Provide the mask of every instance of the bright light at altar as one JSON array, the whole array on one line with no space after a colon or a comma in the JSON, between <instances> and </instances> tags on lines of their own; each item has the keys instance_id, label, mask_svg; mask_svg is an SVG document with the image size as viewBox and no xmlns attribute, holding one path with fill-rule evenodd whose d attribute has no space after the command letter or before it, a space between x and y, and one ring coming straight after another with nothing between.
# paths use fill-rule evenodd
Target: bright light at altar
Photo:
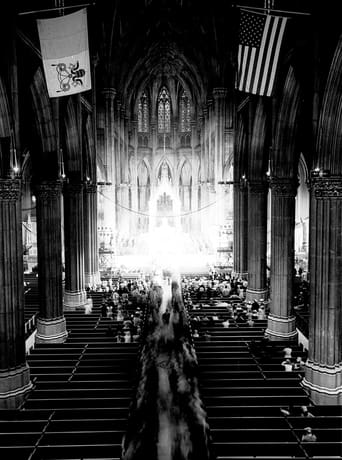
<instances>
[{"instance_id":1,"label":"bright light at altar","mask_svg":"<svg viewBox=\"0 0 342 460\"><path fill-rule=\"evenodd\" d=\"M220 265L220 257L225 262L221 265L226 265L228 242L227 234L222 231L227 222L227 211L223 205L228 201L223 187L213 191L208 185L202 191L201 200L196 201L198 197L191 195L189 186L175 187L167 161L163 161L159 168L159 174L155 185L150 188L150 192L145 194L142 201L134 206L126 206L118 201L114 203L119 214L117 231L115 241L115 255L112 267L129 271L137 269L148 270L169 269L174 272L192 273L207 272L210 267Z\"/></svg>"}]
</instances>

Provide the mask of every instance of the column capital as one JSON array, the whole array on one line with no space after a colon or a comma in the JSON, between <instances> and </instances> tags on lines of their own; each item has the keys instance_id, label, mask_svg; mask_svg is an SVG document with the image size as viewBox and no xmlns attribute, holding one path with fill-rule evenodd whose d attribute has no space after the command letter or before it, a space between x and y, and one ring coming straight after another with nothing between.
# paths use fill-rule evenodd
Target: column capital
<instances>
[{"instance_id":1,"label":"column capital","mask_svg":"<svg viewBox=\"0 0 342 460\"><path fill-rule=\"evenodd\" d=\"M20 179L11 179L7 178L9 179L0 179L0 200L3 201L16 201L20 198L21 192L21 184Z\"/></svg>"},{"instance_id":2,"label":"column capital","mask_svg":"<svg viewBox=\"0 0 342 460\"><path fill-rule=\"evenodd\" d=\"M71 194L75 194L73 195L79 194L83 191L84 187L84 184L82 183L66 183L65 185L65 189L66 193Z\"/></svg>"},{"instance_id":3,"label":"column capital","mask_svg":"<svg viewBox=\"0 0 342 460\"><path fill-rule=\"evenodd\" d=\"M291 197L295 197L297 192L298 185L299 185L297 180L292 178L286 178L272 177L270 181L270 187L273 193L278 196Z\"/></svg>"},{"instance_id":4,"label":"column capital","mask_svg":"<svg viewBox=\"0 0 342 460\"><path fill-rule=\"evenodd\" d=\"M105 97L110 99L114 99L117 93L116 89L108 87L102 89L102 93Z\"/></svg>"},{"instance_id":5,"label":"column capital","mask_svg":"<svg viewBox=\"0 0 342 460\"><path fill-rule=\"evenodd\" d=\"M315 177L311 179L311 190L316 199L335 198L342 199L342 176L332 176L330 177Z\"/></svg>"},{"instance_id":6,"label":"column capital","mask_svg":"<svg viewBox=\"0 0 342 460\"><path fill-rule=\"evenodd\" d=\"M96 193L97 191L97 186L96 184L92 184L86 183L84 187L85 192L88 193Z\"/></svg>"},{"instance_id":7,"label":"column capital","mask_svg":"<svg viewBox=\"0 0 342 460\"><path fill-rule=\"evenodd\" d=\"M217 87L213 89L213 96L215 99L222 98L227 97L225 96L229 93L228 92L227 88L223 87Z\"/></svg>"},{"instance_id":8,"label":"column capital","mask_svg":"<svg viewBox=\"0 0 342 460\"><path fill-rule=\"evenodd\" d=\"M248 191L253 194L263 194L267 192L268 188L268 182L267 182L263 180L249 180L248 183Z\"/></svg>"},{"instance_id":9,"label":"column capital","mask_svg":"<svg viewBox=\"0 0 342 460\"><path fill-rule=\"evenodd\" d=\"M56 181L43 181L34 185L34 189L37 196L42 199L50 199L56 197L57 197L61 194L62 190L62 181L58 180L54 180Z\"/></svg>"}]
</instances>

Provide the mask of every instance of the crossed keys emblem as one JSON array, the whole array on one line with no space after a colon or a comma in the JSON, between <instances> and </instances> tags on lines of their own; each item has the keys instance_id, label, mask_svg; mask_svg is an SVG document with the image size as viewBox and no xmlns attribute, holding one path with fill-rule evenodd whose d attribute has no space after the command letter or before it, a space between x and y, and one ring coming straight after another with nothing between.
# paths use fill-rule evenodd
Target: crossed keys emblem
<instances>
[{"instance_id":1,"label":"crossed keys emblem","mask_svg":"<svg viewBox=\"0 0 342 460\"><path fill-rule=\"evenodd\" d=\"M71 63L67 66L65 63L51 64L56 67L57 76L60 87L60 90L57 90L57 92L65 92L70 90L71 86L75 87L79 85L83 85L82 79L85 75L86 71L79 68L79 61L77 61L76 64Z\"/></svg>"}]
</instances>

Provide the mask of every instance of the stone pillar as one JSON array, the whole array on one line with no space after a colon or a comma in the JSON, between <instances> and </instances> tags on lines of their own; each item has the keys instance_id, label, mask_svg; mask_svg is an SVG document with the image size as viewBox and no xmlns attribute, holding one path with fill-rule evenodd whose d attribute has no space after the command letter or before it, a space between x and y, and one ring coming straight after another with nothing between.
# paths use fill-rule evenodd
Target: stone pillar
<instances>
[{"instance_id":1,"label":"stone pillar","mask_svg":"<svg viewBox=\"0 0 342 460\"><path fill-rule=\"evenodd\" d=\"M342 338L341 331L342 267L342 176L312 178L311 190L310 237L310 309L309 332L309 352L303 386L310 390L310 395L313 401L318 404L342 404Z\"/></svg>"},{"instance_id":2,"label":"stone pillar","mask_svg":"<svg viewBox=\"0 0 342 460\"><path fill-rule=\"evenodd\" d=\"M98 251L97 228L97 186L94 184L86 184L84 191L84 240L85 242L84 247L85 283L92 285L100 283L100 279L98 263Z\"/></svg>"},{"instance_id":3,"label":"stone pillar","mask_svg":"<svg viewBox=\"0 0 342 460\"><path fill-rule=\"evenodd\" d=\"M215 167L215 184L219 181L223 180L223 171L225 156L225 122L226 102L227 88L214 88L213 95L215 103L216 125L216 136Z\"/></svg>"},{"instance_id":4,"label":"stone pillar","mask_svg":"<svg viewBox=\"0 0 342 460\"><path fill-rule=\"evenodd\" d=\"M0 302L0 409L10 409L18 407L23 400L25 393L31 389L30 374L25 358L24 306L23 289L23 258L21 212L21 184L18 179L0 179Z\"/></svg>"},{"instance_id":5,"label":"stone pillar","mask_svg":"<svg viewBox=\"0 0 342 460\"><path fill-rule=\"evenodd\" d=\"M233 233L234 237L234 272L239 276L246 279L248 275L248 261L247 257L248 253L248 200L247 185L245 180L241 179L240 183L235 183L233 191L234 197L234 217L233 221L234 229Z\"/></svg>"},{"instance_id":6,"label":"stone pillar","mask_svg":"<svg viewBox=\"0 0 342 460\"><path fill-rule=\"evenodd\" d=\"M214 184L215 176L215 146L214 123L214 117L213 100L209 99L207 103L208 109L208 141L209 139L208 148L208 175L207 180L210 181L211 185L216 185Z\"/></svg>"},{"instance_id":7,"label":"stone pillar","mask_svg":"<svg viewBox=\"0 0 342 460\"><path fill-rule=\"evenodd\" d=\"M62 264L61 206L62 186L61 181L56 180L54 181L42 181L35 186L37 222L38 264L39 303L40 301L39 315L37 321L37 331L35 339L37 343L60 343L65 341L67 337L66 324L63 312Z\"/></svg>"},{"instance_id":8,"label":"stone pillar","mask_svg":"<svg viewBox=\"0 0 342 460\"><path fill-rule=\"evenodd\" d=\"M103 190L104 200L104 223L105 231L109 233L109 240L113 240L116 229L116 209L115 205L116 201L116 195L115 190L117 182L116 174L117 172L117 155L118 147L115 149L115 144L119 145L119 140L115 143L115 133L114 129L116 120L115 113L115 104L116 90L113 88L106 88L101 92L103 92L105 104L104 115L104 124L105 122L104 135L105 140L104 147L105 151L104 153L106 169L106 186Z\"/></svg>"},{"instance_id":9,"label":"stone pillar","mask_svg":"<svg viewBox=\"0 0 342 460\"><path fill-rule=\"evenodd\" d=\"M64 307L68 309L84 308L86 301L84 263L84 234L83 203L83 184L79 183L67 183L64 190L65 224L65 284Z\"/></svg>"},{"instance_id":10,"label":"stone pillar","mask_svg":"<svg viewBox=\"0 0 342 460\"><path fill-rule=\"evenodd\" d=\"M297 184L292 178L272 178L271 183L271 278L270 311L266 333L271 340L291 340L297 336L295 320L292 310L294 261L294 240L295 218L295 200Z\"/></svg>"},{"instance_id":11,"label":"stone pillar","mask_svg":"<svg viewBox=\"0 0 342 460\"><path fill-rule=\"evenodd\" d=\"M248 286L246 296L246 301L251 301L254 299L265 299L267 295L266 274L266 253L267 231L267 201L268 185L266 181L260 180L253 180L248 183Z\"/></svg>"}]
</instances>

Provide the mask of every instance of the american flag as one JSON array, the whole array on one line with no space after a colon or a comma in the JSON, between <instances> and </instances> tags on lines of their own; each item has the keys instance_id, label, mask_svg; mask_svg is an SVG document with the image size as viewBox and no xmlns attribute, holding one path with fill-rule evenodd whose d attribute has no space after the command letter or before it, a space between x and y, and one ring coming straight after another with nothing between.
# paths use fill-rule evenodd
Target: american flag
<instances>
[{"instance_id":1,"label":"american flag","mask_svg":"<svg viewBox=\"0 0 342 460\"><path fill-rule=\"evenodd\" d=\"M280 49L288 17L284 17L253 13L242 10L240 17L239 33L238 66L236 88L241 91L259 95L271 96L273 88Z\"/></svg>"}]
</instances>

